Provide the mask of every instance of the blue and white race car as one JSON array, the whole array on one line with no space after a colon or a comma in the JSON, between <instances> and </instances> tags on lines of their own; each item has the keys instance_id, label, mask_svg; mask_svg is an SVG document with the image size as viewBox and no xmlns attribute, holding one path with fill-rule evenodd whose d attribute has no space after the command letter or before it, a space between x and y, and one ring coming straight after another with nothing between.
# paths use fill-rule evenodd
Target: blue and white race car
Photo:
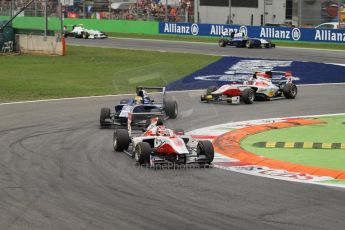
<instances>
[{"instance_id":1,"label":"blue and white race car","mask_svg":"<svg viewBox=\"0 0 345 230\"><path fill-rule=\"evenodd\" d=\"M153 117L161 117L164 119L175 119L178 114L178 106L176 101L166 99L166 92L165 87L153 87L138 86L136 89L136 97L127 99L122 99L119 104L114 106L114 112L111 112L111 108L101 108L100 117L100 124L101 128L109 127L114 125L121 127L126 126L129 114L131 114L132 126L143 127L147 126L147 120ZM155 100L151 99L145 90L158 90L162 95L162 100L160 101Z\"/></svg>"},{"instance_id":2,"label":"blue and white race car","mask_svg":"<svg viewBox=\"0 0 345 230\"><path fill-rule=\"evenodd\" d=\"M229 38L226 38L224 34L222 34L220 39L218 43L220 47L231 46L242 48L246 47L249 48L273 48L276 46L269 40L268 40L260 38L248 38L250 37L244 35L244 33L238 33L232 32Z\"/></svg>"}]
</instances>

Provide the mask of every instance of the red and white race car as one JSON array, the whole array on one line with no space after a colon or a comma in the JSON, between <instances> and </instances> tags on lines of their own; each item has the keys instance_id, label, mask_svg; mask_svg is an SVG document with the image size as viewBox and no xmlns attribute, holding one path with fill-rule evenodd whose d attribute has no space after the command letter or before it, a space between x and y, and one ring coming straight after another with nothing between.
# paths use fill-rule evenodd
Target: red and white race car
<instances>
[{"instance_id":1,"label":"red and white race car","mask_svg":"<svg viewBox=\"0 0 345 230\"><path fill-rule=\"evenodd\" d=\"M163 125L162 119L156 117L151 119L151 123L147 128L145 132L136 136L132 134L131 125L130 127L131 114L128 120L128 130L124 129L116 129L113 136L113 143L114 151L119 152L124 152L135 159L139 165L148 165L152 167L161 164L175 164L179 165L183 164L196 163L202 165L207 165L211 164L214 158L214 149L212 143L207 140L198 141L187 135L185 135L183 131L177 131L170 129Z\"/></svg>"},{"instance_id":2,"label":"red and white race car","mask_svg":"<svg viewBox=\"0 0 345 230\"><path fill-rule=\"evenodd\" d=\"M253 76L249 77L248 80L240 84L234 83L224 85L219 88L215 86L211 86L206 90L206 94L201 95L201 102L221 101L225 101L229 103L239 104L242 100L246 104L252 104L256 98L256 100L260 99L267 100L279 99L281 98L294 99L298 93L297 87L292 80L299 79L292 76L291 72L273 71L268 71L264 72L257 72L253 74Z\"/></svg>"}]
</instances>

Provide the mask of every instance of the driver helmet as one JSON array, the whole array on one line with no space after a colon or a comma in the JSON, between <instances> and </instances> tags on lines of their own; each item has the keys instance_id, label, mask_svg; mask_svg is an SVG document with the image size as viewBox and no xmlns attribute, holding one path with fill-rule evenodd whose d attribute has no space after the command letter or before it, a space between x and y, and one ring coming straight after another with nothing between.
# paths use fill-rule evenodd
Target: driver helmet
<instances>
[{"instance_id":1,"label":"driver helmet","mask_svg":"<svg viewBox=\"0 0 345 230\"><path fill-rule=\"evenodd\" d=\"M157 127L157 135L160 136L164 136L166 132L166 130L165 126L161 125L160 125L158 126Z\"/></svg>"},{"instance_id":2,"label":"driver helmet","mask_svg":"<svg viewBox=\"0 0 345 230\"><path fill-rule=\"evenodd\" d=\"M137 92L137 96L139 96L143 98L144 98L145 92L143 89L139 88Z\"/></svg>"},{"instance_id":3,"label":"driver helmet","mask_svg":"<svg viewBox=\"0 0 345 230\"><path fill-rule=\"evenodd\" d=\"M134 99L134 104L141 104L142 102L142 97L138 96L137 95Z\"/></svg>"},{"instance_id":4,"label":"driver helmet","mask_svg":"<svg viewBox=\"0 0 345 230\"><path fill-rule=\"evenodd\" d=\"M271 71L266 71L265 73L265 77L268 78L272 78L273 74L273 72Z\"/></svg>"}]
</instances>

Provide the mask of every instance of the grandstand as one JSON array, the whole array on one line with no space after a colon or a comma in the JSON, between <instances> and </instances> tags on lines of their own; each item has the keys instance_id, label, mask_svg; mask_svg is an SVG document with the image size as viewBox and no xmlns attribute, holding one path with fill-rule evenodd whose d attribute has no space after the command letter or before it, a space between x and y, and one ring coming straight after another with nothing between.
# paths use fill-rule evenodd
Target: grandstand
<instances>
[{"instance_id":1,"label":"grandstand","mask_svg":"<svg viewBox=\"0 0 345 230\"><path fill-rule=\"evenodd\" d=\"M193 0L74 0L72 6L63 6L63 12L64 18L75 18L98 19L110 19L133 20L158 21L194 22L194 7ZM0 0L0 15L5 16L9 16L15 14L29 0ZM44 15L44 8L45 0L35 0L33 4L26 9L20 16L33 16L40 17ZM47 11L49 17L57 17L59 12L58 0L47 0Z\"/></svg>"}]
</instances>

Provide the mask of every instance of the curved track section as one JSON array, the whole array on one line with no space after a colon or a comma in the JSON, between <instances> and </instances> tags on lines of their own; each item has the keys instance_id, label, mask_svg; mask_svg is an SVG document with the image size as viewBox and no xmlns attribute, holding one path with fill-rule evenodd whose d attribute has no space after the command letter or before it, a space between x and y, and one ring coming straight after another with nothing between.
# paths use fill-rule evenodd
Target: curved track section
<instances>
[{"instance_id":1,"label":"curved track section","mask_svg":"<svg viewBox=\"0 0 345 230\"><path fill-rule=\"evenodd\" d=\"M120 99L115 97L46 102L0 106L1 129L0 206L0 229L190 229L343 229L343 214L345 210L344 190L285 182L233 173L217 169L169 170L156 171L136 167L133 160L123 154L113 152L111 144L112 140L112 130L99 130L97 121L100 107L116 103ZM215 105L198 103L200 92L187 92L171 95L178 100L182 114L177 120L168 122L175 127L184 127L189 130L213 124L250 119L294 115L333 113L343 112L344 104L342 97L345 87L341 85L302 87L298 99L267 102L261 102L248 106Z\"/></svg>"},{"instance_id":2,"label":"curved track section","mask_svg":"<svg viewBox=\"0 0 345 230\"><path fill-rule=\"evenodd\" d=\"M136 167L133 160L121 153L114 153L112 149L112 130L101 130L98 126L99 111L101 107L112 105L119 101L119 97L81 99L7 105L0 105L0 145L1 149L0 184L0 229L180 229L344 229L345 192L341 189L287 182L255 177L216 169L154 170ZM302 86L297 100L281 100L269 102L259 102L249 106L199 104L201 91L170 93L170 96L178 99L181 115L177 120L169 121L170 127L189 130L227 122L273 117L277 117L344 112L344 85L328 85L324 86Z\"/></svg>"}]
</instances>

